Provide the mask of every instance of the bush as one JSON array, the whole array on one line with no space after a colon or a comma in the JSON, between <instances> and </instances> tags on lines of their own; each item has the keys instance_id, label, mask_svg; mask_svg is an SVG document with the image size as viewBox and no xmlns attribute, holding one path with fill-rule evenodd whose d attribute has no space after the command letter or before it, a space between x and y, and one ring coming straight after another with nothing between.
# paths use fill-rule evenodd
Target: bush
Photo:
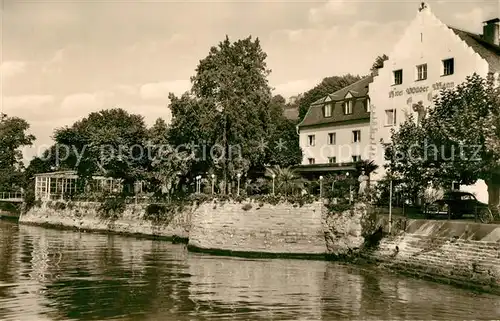
<instances>
[{"instance_id":1,"label":"bush","mask_svg":"<svg viewBox=\"0 0 500 321\"><path fill-rule=\"evenodd\" d=\"M245 204L242 208L244 211L248 211L248 210L252 209L252 205L249 203Z\"/></svg>"},{"instance_id":2,"label":"bush","mask_svg":"<svg viewBox=\"0 0 500 321\"><path fill-rule=\"evenodd\" d=\"M103 218L112 219L117 219L119 215L123 213L125 211L126 207L126 201L124 197L106 197L101 203L99 208L98 210Z\"/></svg>"},{"instance_id":3,"label":"bush","mask_svg":"<svg viewBox=\"0 0 500 321\"><path fill-rule=\"evenodd\" d=\"M145 219L158 223L163 222L168 224L173 218L178 206L178 204L174 204L170 203L171 204L149 204L146 208L146 212L144 216Z\"/></svg>"},{"instance_id":4,"label":"bush","mask_svg":"<svg viewBox=\"0 0 500 321\"><path fill-rule=\"evenodd\" d=\"M55 203L53 208L56 210L65 210L66 208L66 203L64 202L57 202Z\"/></svg>"}]
</instances>

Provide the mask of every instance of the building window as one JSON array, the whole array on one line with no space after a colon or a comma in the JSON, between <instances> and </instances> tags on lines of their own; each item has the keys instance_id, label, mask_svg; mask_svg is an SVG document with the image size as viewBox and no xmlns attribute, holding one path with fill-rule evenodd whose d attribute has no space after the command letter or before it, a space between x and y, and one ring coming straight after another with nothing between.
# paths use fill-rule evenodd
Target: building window
<instances>
[{"instance_id":1,"label":"building window","mask_svg":"<svg viewBox=\"0 0 500 321\"><path fill-rule=\"evenodd\" d=\"M329 145L333 145L336 144L336 134L334 133L328 133L328 143Z\"/></svg>"},{"instance_id":2,"label":"building window","mask_svg":"<svg viewBox=\"0 0 500 321\"><path fill-rule=\"evenodd\" d=\"M308 158L308 163L311 165L315 164L315 159L313 158Z\"/></svg>"},{"instance_id":3,"label":"building window","mask_svg":"<svg viewBox=\"0 0 500 321\"><path fill-rule=\"evenodd\" d=\"M352 158L352 162L357 162L361 161L361 156L359 155L353 155Z\"/></svg>"},{"instance_id":4,"label":"building window","mask_svg":"<svg viewBox=\"0 0 500 321\"><path fill-rule=\"evenodd\" d=\"M315 135L308 135L308 139L307 144L309 146L315 146Z\"/></svg>"},{"instance_id":5,"label":"building window","mask_svg":"<svg viewBox=\"0 0 500 321\"><path fill-rule=\"evenodd\" d=\"M324 107L324 117L331 117L332 115L332 104L326 104Z\"/></svg>"},{"instance_id":6,"label":"building window","mask_svg":"<svg viewBox=\"0 0 500 321\"><path fill-rule=\"evenodd\" d=\"M368 98L367 100L366 98L363 102L363 104L365 112L370 112L370 107Z\"/></svg>"},{"instance_id":7,"label":"building window","mask_svg":"<svg viewBox=\"0 0 500 321\"><path fill-rule=\"evenodd\" d=\"M417 80L423 80L427 79L427 64L421 64L416 67L417 75Z\"/></svg>"},{"instance_id":8,"label":"building window","mask_svg":"<svg viewBox=\"0 0 500 321\"><path fill-rule=\"evenodd\" d=\"M336 157L328 157L328 161L330 164L334 164L338 163L336 161Z\"/></svg>"},{"instance_id":9,"label":"building window","mask_svg":"<svg viewBox=\"0 0 500 321\"><path fill-rule=\"evenodd\" d=\"M353 102L352 100L348 100L343 103L344 114L347 115L348 115L353 113Z\"/></svg>"},{"instance_id":10,"label":"building window","mask_svg":"<svg viewBox=\"0 0 500 321\"><path fill-rule=\"evenodd\" d=\"M385 111L386 116L386 120L385 125L388 126L392 126L396 124L396 110L394 109L390 109Z\"/></svg>"},{"instance_id":11,"label":"building window","mask_svg":"<svg viewBox=\"0 0 500 321\"><path fill-rule=\"evenodd\" d=\"M449 58L451 59L446 59L442 61L443 65L443 76L455 74L454 73L454 58Z\"/></svg>"},{"instance_id":12,"label":"building window","mask_svg":"<svg viewBox=\"0 0 500 321\"><path fill-rule=\"evenodd\" d=\"M394 79L394 85L399 85L403 83L403 70L401 69L399 70L397 70L393 71Z\"/></svg>"},{"instance_id":13,"label":"building window","mask_svg":"<svg viewBox=\"0 0 500 321\"><path fill-rule=\"evenodd\" d=\"M359 130L354 130L356 131L352 131L352 141L355 143L357 143L361 141L361 131Z\"/></svg>"}]
</instances>

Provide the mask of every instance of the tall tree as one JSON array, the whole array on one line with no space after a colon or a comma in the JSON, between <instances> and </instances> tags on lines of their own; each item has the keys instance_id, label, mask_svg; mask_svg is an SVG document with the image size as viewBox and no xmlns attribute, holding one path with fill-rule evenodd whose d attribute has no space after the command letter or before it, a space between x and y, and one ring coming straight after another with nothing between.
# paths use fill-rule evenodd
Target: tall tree
<instances>
[{"instance_id":1,"label":"tall tree","mask_svg":"<svg viewBox=\"0 0 500 321\"><path fill-rule=\"evenodd\" d=\"M303 94L298 103L299 105L299 120L302 120L306 114L311 104L318 100L327 95L335 92L361 79L361 76L356 76L349 74L341 76L337 76L327 77L323 79L320 83L313 88Z\"/></svg>"},{"instance_id":2,"label":"tall tree","mask_svg":"<svg viewBox=\"0 0 500 321\"><path fill-rule=\"evenodd\" d=\"M434 106L428 113L428 118L423 120L421 129L411 122L402 125L398 132L393 134L391 143L386 151L386 157L390 162L390 169L401 174L409 180L424 185L429 182L450 188L452 180L465 185L472 184L479 179L484 180L488 187L490 209L494 212L498 212L500 185L500 151L499 147L500 135L498 129L500 110L500 92L492 78L485 79L475 74L467 78L465 82L453 89L443 90L440 95L436 98ZM393 159L399 154L398 160Z\"/></svg>"},{"instance_id":3,"label":"tall tree","mask_svg":"<svg viewBox=\"0 0 500 321\"><path fill-rule=\"evenodd\" d=\"M91 113L85 118L68 127L57 129L54 136L56 143L56 148L60 151L58 155L61 159L55 160L60 164L76 170L81 178L88 178L98 173L111 177L123 179L125 183L129 184L144 177L144 172L148 165L146 142L147 138L147 130L142 116L129 114L124 109L110 109Z\"/></svg>"},{"instance_id":4,"label":"tall tree","mask_svg":"<svg viewBox=\"0 0 500 321\"><path fill-rule=\"evenodd\" d=\"M269 73L265 61L267 54L262 50L259 39L246 38L232 43L227 36L226 39L210 49L208 56L201 60L192 79L192 86L191 95L186 94L179 98L170 95L173 120L171 135L174 142L185 141L185 138L179 138L179 134L183 133L195 144L202 142L208 145L209 149L214 146L222 146L220 162L215 162L226 182L238 172L244 173L256 166L262 166L266 152L266 145L264 141L268 139L270 128L270 112L268 108L271 98L271 90L268 84L267 77Z\"/></svg>"},{"instance_id":5,"label":"tall tree","mask_svg":"<svg viewBox=\"0 0 500 321\"><path fill-rule=\"evenodd\" d=\"M282 96L278 95L273 97L269 106L271 117L270 141L272 142L269 147L268 152L268 156L266 159L266 163L274 166L287 167L301 163L302 157L302 151L299 144L299 135L297 134L296 123L294 120L287 119L284 114L284 110L287 106L285 100Z\"/></svg>"},{"instance_id":6,"label":"tall tree","mask_svg":"<svg viewBox=\"0 0 500 321\"><path fill-rule=\"evenodd\" d=\"M23 177L22 171L24 167L22 162L23 156L20 148L31 145L36 138L32 135L27 133L30 126L25 120L17 117L8 117L4 114L0 114L0 190L8 190L20 188L22 187Z\"/></svg>"}]
</instances>

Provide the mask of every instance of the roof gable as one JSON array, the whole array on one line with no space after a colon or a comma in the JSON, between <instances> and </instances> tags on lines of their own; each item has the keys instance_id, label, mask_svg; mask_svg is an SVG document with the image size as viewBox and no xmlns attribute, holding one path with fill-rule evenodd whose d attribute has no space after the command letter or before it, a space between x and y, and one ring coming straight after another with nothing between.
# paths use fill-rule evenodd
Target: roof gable
<instances>
[{"instance_id":1,"label":"roof gable","mask_svg":"<svg viewBox=\"0 0 500 321\"><path fill-rule=\"evenodd\" d=\"M479 35L475 34L462 30L452 27L448 26L451 30L473 50L482 58L487 61L489 66L490 72L500 72L500 46L495 45L490 43L486 41Z\"/></svg>"},{"instance_id":2,"label":"roof gable","mask_svg":"<svg viewBox=\"0 0 500 321\"><path fill-rule=\"evenodd\" d=\"M373 80L373 76L368 76L329 95L322 98L311 105L307 113L302 121L298 126L310 126L335 123L365 121L369 121L370 117L370 113L366 111L365 104L367 103L366 98L368 97L369 85ZM342 106L343 103L346 98L349 99L354 99L353 109L353 113L348 115L344 114ZM333 102L333 109L331 117L324 117L322 107L327 103Z\"/></svg>"}]
</instances>

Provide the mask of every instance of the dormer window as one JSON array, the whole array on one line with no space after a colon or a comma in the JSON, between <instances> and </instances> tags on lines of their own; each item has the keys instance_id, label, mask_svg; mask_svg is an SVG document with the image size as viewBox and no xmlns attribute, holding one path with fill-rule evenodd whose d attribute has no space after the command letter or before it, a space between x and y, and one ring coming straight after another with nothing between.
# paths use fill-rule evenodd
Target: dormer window
<instances>
[{"instance_id":1,"label":"dormer window","mask_svg":"<svg viewBox=\"0 0 500 321\"><path fill-rule=\"evenodd\" d=\"M324 117L331 117L332 115L332 111L333 107L332 104L328 103L329 104L324 105Z\"/></svg>"},{"instance_id":2,"label":"dormer window","mask_svg":"<svg viewBox=\"0 0 500 321\"><path fill-rule=\"evenodd\" d=\"M368 99L364 99L366 100L363 100L363 105L365 112L369 112L371 111L370 108L369 100Z\"/></svg>"},{"instance_id":3,"label":"dormer window","mask_svg":"<svg viewBox=\"0 0 500 321\"><path fill-rule=\"evenodd\" d=\"M345 115L348 115L353 113L353 100L346 100L348 101L344 101L343 106L343 110Z\"/></svg>"}]
</instances>

